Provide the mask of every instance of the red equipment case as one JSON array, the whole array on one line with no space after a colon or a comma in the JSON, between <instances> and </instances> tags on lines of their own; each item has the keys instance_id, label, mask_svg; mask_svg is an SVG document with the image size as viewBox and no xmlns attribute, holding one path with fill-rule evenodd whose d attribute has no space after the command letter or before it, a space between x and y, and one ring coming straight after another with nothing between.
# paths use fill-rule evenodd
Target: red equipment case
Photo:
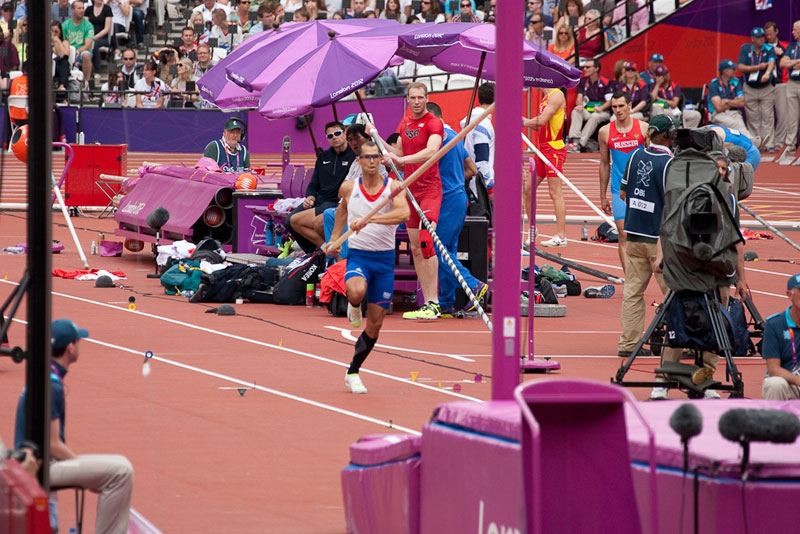
<instances>
[{"instance_id":1,"label":"red equipment case","mask_svg":"<svg viewBox=\"0 0 800 534\"><path fill-rule=\"evenodd\" d=\"M96 183L100 178L101 173L127 177L127 144L119 145L81 145L71 144L74 154L74 159L65 180L64 187L65 202L67 206L96 206L103 207L107 206L114 194L118 193L121 184L117 183L102 184L103 189Z\"/></svg>"}]
</instances>

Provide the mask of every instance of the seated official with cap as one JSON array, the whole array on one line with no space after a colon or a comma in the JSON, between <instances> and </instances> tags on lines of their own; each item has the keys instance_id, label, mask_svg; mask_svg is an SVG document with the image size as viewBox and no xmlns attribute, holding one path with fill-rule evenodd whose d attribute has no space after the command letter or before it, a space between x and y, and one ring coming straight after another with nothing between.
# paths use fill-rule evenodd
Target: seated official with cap
<instances>
[{"instance_id":1,"label":"seated official with cap","mask_svg":"<svg viewBox=\"0 0 800 534\"><path fill-rule=\"evenodd\" d=\"M78 361L82 339L89 338L89 332L66 318L52 321L52 356L49 382L51 394L50 419L50 455L49 476L51 487L80 487L98 494L95 534L126 534L128 529L133 482L133 468L125 456L108 454L76 454L65 442L66 403L64 380L71 366ZM15 430L15 448L19 448L27 437L26 412L27 392L23 388L17 407Z\"/></svg>"},{"instance_id":2,"label":"seated official with cap","mask_svg":"<svg viewBox=\"0 0 800 534\"><path fill-rule=\"evenodd\" d=\"M767 376L762 383L762 398L772 400L791 400L800 398L800 375L798 374L800 366L800 326L800 274L796 274L790 278L787 284L787 295L790 300L790 304L785 311L770 316L766 322L763 335L762 356L766 362Z\"/></svg>"},{"instance_id":3,"label":"seated official with cap","mask_svg":"<svg viewBox=\"0 0 800 534\"><path fill-rule=\"evenodd\" d=\"M204 149L203 156L213 159L224 173L244 172L250 168L250 156L248 150L241 142L244 138L246 134L246 127L243 121L236 117L231 117L226 121L221 139L211 141Z\"/></svg>"}]
</instances>

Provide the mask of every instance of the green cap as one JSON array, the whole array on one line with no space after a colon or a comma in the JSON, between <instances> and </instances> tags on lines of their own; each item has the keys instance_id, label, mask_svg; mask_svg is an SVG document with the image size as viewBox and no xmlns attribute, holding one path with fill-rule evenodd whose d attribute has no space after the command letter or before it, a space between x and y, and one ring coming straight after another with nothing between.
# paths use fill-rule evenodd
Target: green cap
<instances>
[{"instance_id":1,"label":"green cap","mask_svg":"<svg viewBox=\"0 0 800 534\"><path fill-rule=\"evenodd\" d=\"M245 127L243 122L240 118L230 117L226 122L224 129L227 130L240 129L244 131Z\"/></svg>"},{"instance_id":2,"label":"green cap","mask_svg":"<svg viewBox=\"0 0 800 534\"><path fill-rule=\"evenodd\" d=\"M648 130L653 130L657 133L665 133L676 127L675 126L673 120L665 114L661 114L651 118L649 123Z\"/></svg>"}]
</instances>

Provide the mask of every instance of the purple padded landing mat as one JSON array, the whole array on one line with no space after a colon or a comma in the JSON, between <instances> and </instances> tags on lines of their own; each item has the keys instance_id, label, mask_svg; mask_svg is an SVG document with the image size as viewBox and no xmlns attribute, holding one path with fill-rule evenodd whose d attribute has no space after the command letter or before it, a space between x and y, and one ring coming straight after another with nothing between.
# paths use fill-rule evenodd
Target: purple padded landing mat
<instances>
[{"instance_id":1,"label":"purple padded landing mat","mask_svg":"<svg viewBox=\"0 0 800 534\"><path fill-rule=\"evenodd\" d=\"M356 534L386 533L391 534L417 534L419 530L419 504L420 438L416 436L394 434L390 435L369 435L350 446L351 464L342 470L341 479L347 533Z\"/></svg>"},{"instance_id":2,"label":"purple padded landing mat","mask_svg":"<svg viewBox=\"0 0 800 534\"><path fill-rule=\"evenodd\" d=\"M788 411L800 416L800 403L749 399L692 401L703 415L703 431L690 441L690 465L719 462L718 477L740 479L741 447L736 443L725 440L718 431L719 417L728 410L736 408L773 409ZM669 419L675 409L687 401L661 401L639 403L638 407L656 432L657 465L682 469L683 461L683 449L678 436L669 426ZM800 440L788 445L764 443L752 443L750 450L750 464L763 466L758 471L758 480L800 477ZM630 412L626 412L631 457L633 461L647 462L647 435Z\"/></svg>"},{"instance_id":3,"label":"purple padded landing mat","mask_svg":"<svg viewBox=\"0 0 800 534\"><path fill-rule=\"evenodd\" d=\"M469 401L458 401L440 405L434 410L433 421L470 430L477 433L495 436L518 442L520 440L521 414L516 401L495 401L484 403L477 403Z\"/></svg>"}]
</instances>

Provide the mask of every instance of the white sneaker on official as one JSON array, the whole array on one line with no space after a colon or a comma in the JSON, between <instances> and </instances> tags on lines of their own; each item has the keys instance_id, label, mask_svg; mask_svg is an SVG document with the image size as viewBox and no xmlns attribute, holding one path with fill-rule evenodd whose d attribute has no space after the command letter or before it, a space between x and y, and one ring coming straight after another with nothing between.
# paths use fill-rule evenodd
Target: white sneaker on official
<instances>
[{"instance_id":1,"label":"white sneaker on official","mask_svg":"<svg viewBox=\"0 0 800 534\"><path fill-rule=\"evenodd\" d=\"M717 391L715 390L710 389L706 389L704 393L704 398L707 399L721 399L721 397Z\"/></svg>"},{"instance_id":2,"label":"white sneaker on official","mask_svg":"<svg viewBox=\"0 0 800 534\"><path fill-rule=\"evenodd\" d=\"M567 246L567 240L556 235L549 240L541 242L541 245L547 247L563 247Z\"/></svg>"},{"instance_id":3,"label":"white sneaker on official","mask_svg":"<svg viewBox=\"0 0 800 534\"><path fill-rule=\"evenodd\" d=\"M362 320L362 316L361 307L355 307L348 301L347 311L347 315L348 319L353 327L356 328L360 327Z\"/></svg>"},{"instance_id":4,"label":"white sneaker on official","mask_svg":"<svg viewBox=\"0 0 800 534\"><path fill-rule=\"evenodd\" d=\"M668 395L668 389L664 387L654 387L651 391L650 400L666 400Z\"/></svg>"},{"instance_id":5,"label":"white sneaker on official","mask_svg":"<svg viewBox=\"0 0 800 534\"><path fill-rule=\"evenodd\" d=\"M346 374L345 379L345 383L350 389L353 394L367 394L367 389L363 384L358 373L353 374Z\"/></svg>"}]
</instances>

